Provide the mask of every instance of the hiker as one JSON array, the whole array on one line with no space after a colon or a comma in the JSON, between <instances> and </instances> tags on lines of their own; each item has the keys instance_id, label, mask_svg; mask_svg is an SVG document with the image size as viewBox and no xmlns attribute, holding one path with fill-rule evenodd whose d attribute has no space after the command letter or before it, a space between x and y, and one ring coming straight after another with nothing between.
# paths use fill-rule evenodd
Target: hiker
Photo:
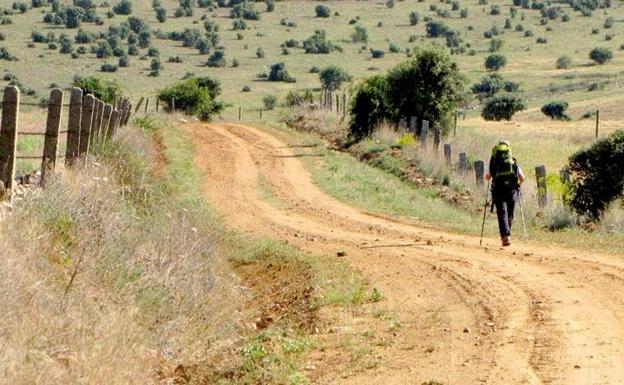
<instances>
[{"instance_id":1,"label":"hiker","mask_svg":"<svg viewBox=\"0 0 624 385\"><path fill-rule=\"evenodd\" d=\"M524 181L525 177L515 158L513 158L510 145L508 141L502 141L493 147L492 154L489 165L489 171L486 175L487 181L492 180L492 190L493 208L495 205L497 214L502 245L508 247L511 243L511 231L514 215L515 206L519 193L521 185Z\"/></svg>"}]
</instances>

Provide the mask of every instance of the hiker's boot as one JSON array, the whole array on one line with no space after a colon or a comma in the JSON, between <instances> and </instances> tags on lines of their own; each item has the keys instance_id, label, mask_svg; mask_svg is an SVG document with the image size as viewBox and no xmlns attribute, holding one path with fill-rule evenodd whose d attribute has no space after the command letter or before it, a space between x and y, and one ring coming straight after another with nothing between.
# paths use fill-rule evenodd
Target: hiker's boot
<instances>
[{"instance_id":1,"label":"hiker's boot","mask_svg":"<svg viewBox=\"0 0 624 385\"><path fill-rule=\"evenodd\" d=\"M501 236L502 246L506 247L511 245L510 238L510 236L503 236L502 238Z\"/></svg>"}]
</instances>

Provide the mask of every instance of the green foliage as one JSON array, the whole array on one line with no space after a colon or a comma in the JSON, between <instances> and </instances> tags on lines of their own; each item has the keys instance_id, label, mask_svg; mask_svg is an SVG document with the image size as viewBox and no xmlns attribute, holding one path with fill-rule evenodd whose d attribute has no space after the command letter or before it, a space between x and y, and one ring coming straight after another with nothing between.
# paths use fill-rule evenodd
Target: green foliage
<instances>
[{"instance_id":1,"label":"green foliage","mask_svg":"<svg viewBox=\"0 0 624 385\"><path fill-rule=\"evenodd\" d=\"M416 11L414 11L410 13L409 18L410 25L414 26L415 25L420 21L420 14Z\"/></svg>"},{"instance_id":2,"label":"green foliage","mask_svg":"<svg viewBox=\"0 0 624 385\"><path fill-rule=\"evenodd\" d=\"M622 197L624 190L624 131L618 130L609 136L596 142L589 147L578 151L570 157L569 168L573 175L572 196L571 205L576 212L582 215L586 215L595 220L599 220L602 214L611 202Z\"/></svg>"},{"instance_id":3,"label":"green foliage","mask_svg":"<svg viewBox=\"0 0 624 385\"><path fill-rule=\"evenodd\" d=\"M322 88L330 90L335 90L340 88L343 82L347 82L352 80L352 76L351 76L343 69L334 65L332 65L325 68L320 72L319 77L321 82Z\"/></svg>"},{"instance_id":4,"label":"green foliage","mask_svg":"<svg viewBox=\"0 0 624 385\"><path fill-rule=\"evenodd\" d=\"M589 57L595 62L600 65L604 64L613 58L613 53L610 49L602 47L596 47L590 52Z\"/></svg>"},{"instance_id":5,"label":"green foliage","mask_svg":"<svg viewBox=\"0 0 624 385\"><path fill-rule=\"evenodd\" d=\"M265 56L265 52L262 47L258 47L258 49L256 51L256 57L259 58L264 58Z\"/></svg>"},{"instance_id":6,"label":"green foliage","mask_svg":"<svg viewBox=\"0 0 624 385\"><path fill-rule=\"evenodd\" d=\"M287 70L285 65L282 61L278 63L275 63L270 66L269 73L267 77L268 81L282 82L286 82L290 83L295 82L295 78L291 77Z\"/></svg>"},{"instance_id":7,"label":"green foliage","mask_svg":"<svg viewBox=\"0 0 624 385\"><path fill-rule=\"evenodd\" d=\"M252 3L244 2L239 4L238 4L233 7L230 13L230 18L241 18L247 20L260 20L260 12L255 10Z\"/></svg>"},{"instance_id":8,"label":"green foliage","mask_svg":"<svg viewBox=\"0 0 624 385\"><path fill-rule=\"evenodd\" d=\"M263 104L265 109L268 110L273 110L277 104L277 97L274 95L268 95L263 98Z\"/></svg>"},{"instance_id":9,"label":"green foliage","mask_svg":"<svg viewBox=\"0 0 624 385\"><path fill-rule=\"evenodd\" d=\"M327 18L331 16L331 10L327 6L320 4L315 7L315 11L316 17L325 18Z\"/></svg>"},{"instance_id":10,"label":"green foliage","mask_svg":"<svg viewBox=\"0 0 624 385\"><path fill-rule=\"evenodd\" d=\"M484 63L486 69L493 71L497 71L501 68L505 66L507 62L507 58L503 55L497 54L492 54L487 57Z\"/></svg>"},{"instance_id":11,"label":"green foliage","mask_svg":"<svg viewBox=\"0 0 624 385\"><path fill-rule=\"evenodd\" d=\"M167 12L165 8L160 7L155 10L156 14L156 19L161 23L165 23L167 19Z\"/></svg>"},{"instance_id":12,"label":"green foliage","mask_svg":"<svg viewBox=\"0 0 624 385\"><path fill-rule=\"evenodd\" d=\"M115 14L122 15L128 15L132 14L132 2L129 0L121 0L113 7L113 11Z\"/></svg>"},{"instance_id":13,"label":"green foliage","mask_svg":"<svg viewBox=\"0 0 624 385\"><path fill-rule=\"evenodd\" d=\"M360 25L356 25L352 34L351 35L352 42L357 43L362 43L366 44L368 41L368 33L365 27L364 27Z\"/></svg>"},{"instance_id":14,"label":"green foliage","mask_svg":"<svg viewBox=\"0 0 624 385\"><path fill-rule=\"evenodd\" d=\"M106 103L113 104L116 100L122 94L120 86L115 81L103 80L94 76L89 76L85 77L75 76L72 86L80 88L83 90L83 94L91 94Z\"/></svg>"},{"instance_id":15,"label":"green foliage","mask_svg":"<svg viewBox=\"0 0 624 385\"><path fill-rule=\"evenodd\" d=\"M514 92L519 89L519 84L515 82L509 81L505 81L501 75L497 73L492 73L494 74L489 74L482 78L480 82L476 83L472 86L471 91L481 100L483 100L493 96L501 91Z\"/></svg>"},{"instance_id":16,"label":"green foliage","mask_svg":"<svg viewBox=\"0 0 624 385\"><path fill-rule=\"evenodd\" d=\"M370 134L377 124L384 120L397 124L402 120L406 120L414 116L434 122L444 128L448 128L448 123L461 100L464 87L464 82L455 63L450 58L447 53L440 49L432 47L415 49L411 59L389 71L386 76L376 76L364 82L356 88L351 107L351 122L350 127L351 133L355 138L360 138ZM407 88L406 84L415 85Z\"/></svg>"},{"instance_id":17,"label":"green foliage","mask_svg":"<svg viewBox=\"0 0 624 385\"><path fill-rule=\"evenodd\" d=\"M102 72L117 72L118 68L118 66L110 63L106 63L102 65L101 66L100 68Z\"/></svg>"},{"instance_id":18,"label":"green foliage","mask_svg":"<svg viewBox=\"0 0 624 385\"><path fill-rule=\"evenodd\" d=\"M341 48L333 44L331 41L327 40L326 33L324 30L316 30L312 36L307 39L303 42L303 46L306 53L311 54L328 54L336 50L340 50Z\"/></svg>"},{"instance_id":19,"label":"green foliage","mask_svg":"<svg viewBox=\"0 0 624 385\"><path fill-rule=\"evenodd\" d=\"M427 37L429 37L434 38L443 36L448 33L450 29L447 25L442 22L438 21L430 21L426 23L426 29Z\"/></svg>"},{"instance_id":20,"label":"green foliage","mask_svg":"<svg viewBox=\"0 0 624 385\"><path fill-rule=\"evenodd\" d=\"M226 65L226 61L224 51L220 50L217 50L211 55L206 63L207 68L208 67L225 67Z\"/></svg>"},{"instance_id":21,"label":"green foliage","mask_svg":"<svg viewBox=\"0 0 624 385\"><path fill-rule=\"evenodd\" d=\"M379 49L375 49L371 48L370 51L372 58L377 59L383 58L385 56L385 52L384 51Z\"/></svg>"},{"instance_id":22,"label":"green foliage","mask_svg":"<svg viewBox=\"0 0 624 385\"><path fill-rule=\"evenodd\" d=\"M559 69L569 69L572 65L572 60L569 56L565 55L560 57L559 57L556 62L556 68Z\"/></svg>"},{"instance_id":23,"label":"green foliage","mask_svg":"<svg viewBox=\"0 0 624 385\"><path fill-rule=\"evenodd\" d=\"M503 120L511 120L511 119L515 113L526 109L526 103L519 97L521 96L511 93L499 94L489 98L485 102L481 115L486 120L494 120L498 121Z\"/></svg>"},{"instance_id":24,"label":"green foliage","mask_svg":"<svg viewBox=\"0 0 624 385\"><path fill-rule=\"evenodd\" d=\"M493 38L495 39L490 40L490 44L489 51L492 52L496 52L500 50L503 46L504 45L504 41L503 40L498 38Z\"/></svg>"},{"instance_id":25,"label":"green foliage","mask_svg":"<svg viewBox=\"0 0 624 385\"><path fill-rule=\"evenodd\" d=\"M242 19L235 19L233 23L233 30L246 30L247 28L247 23Z\"/></svg>"},{"instance_id":26,"label":"green foliage","mask_svg":"<svg viewBox=\"0 0 624 385\"><path fill-rule=\"evenodd\" d=\"M265 1L266 5L266 11L269 12L273 12L275 8L275 0L267 0Z\"/></svg>"},{"instance_id":27,"label":"green foliage","mask_svg":"<svg viewBox=\"0 0 624 385\"><path fill-rule=\"evenodd\" d=\"M569 120L569 118L566 114L566 111L569 105L566 101L552 101L542 106L541 111L543 114L549 117L554 120Z\"/></svg>"},{"instance_id":28,"label":"green foliage","mask_svg":"<svg viewBox=\"0 0 624 385\"><path fill-rule=\"evenodd\" d=\"M175 100L175 108L182 110L189 115L196 116L203 120L210 120L214 115L222 110L223 105L215 99L220 95L221 90L219 82L208 77L193 77L180 82L172 86L159 91L158 95L158 99L164 103L170 110L172 107L172 100Z\"/></svg>"},{"instance_id":29,"label":"green foliage","mask_svg":"<svg viewBox=\"0 0 624 385\"><path fill-rule=\"evenodd\" d=\"M111 47L109 43L105 41L99 41L95 48L95 53L97 58L106 58L112 56L113 52Z\"/></svg>"}]
</instances>

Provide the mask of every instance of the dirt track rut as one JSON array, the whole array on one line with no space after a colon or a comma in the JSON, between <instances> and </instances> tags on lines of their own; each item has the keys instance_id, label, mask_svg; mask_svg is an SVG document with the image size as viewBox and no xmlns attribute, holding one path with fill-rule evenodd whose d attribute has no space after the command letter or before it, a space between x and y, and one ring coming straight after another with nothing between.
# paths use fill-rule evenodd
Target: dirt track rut
<instances>
[{"instance_id":1,"label":"dirt track rut","mask_svg":"<svg viewBox=\"0 0 624 385\"><path fill-rule=\"evenodd\" d=\"M501 250L496 239L486 239L486 247L480 247L476 237L450 233L404 219L371 214L342 203L322 192L313 182L300 160L296 144L287 144L258 128L232 124L195 124L185 126L194 143L196 162L206 176L203 189L230 226L239 230L286 240L305 250L332 254L339 250L347 250L347 259L383 292L388 308L404 323L396 342L384 348L377 368L345 379L321 378L321 383L398 385L417 384L433 379L449 384L624 384L624 353L620 350L624 339L624 261L620 257L572 249L527 245ZM271 190L270 200L262 191Z\"/></svg>"}]
</instances>

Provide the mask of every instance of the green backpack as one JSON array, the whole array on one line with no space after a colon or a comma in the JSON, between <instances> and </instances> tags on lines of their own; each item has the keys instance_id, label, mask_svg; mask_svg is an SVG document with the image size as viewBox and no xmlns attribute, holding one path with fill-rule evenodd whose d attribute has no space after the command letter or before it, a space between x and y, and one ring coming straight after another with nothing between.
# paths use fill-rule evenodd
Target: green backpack
<instances>
[{"instance_id":1,"label":"green backpack","mask_svg":"<svg viewBox=\"0 0 624 385\"><path fill-rule=\"evenodd\" d=\"M497 189L502 189L510 191L518 188L518 179L515 168L515 162L510 147L507 143L501 142L493 148L492 153L493 163L491 172L493 176L493 186Z\"/></svg>"}]
</instances>

